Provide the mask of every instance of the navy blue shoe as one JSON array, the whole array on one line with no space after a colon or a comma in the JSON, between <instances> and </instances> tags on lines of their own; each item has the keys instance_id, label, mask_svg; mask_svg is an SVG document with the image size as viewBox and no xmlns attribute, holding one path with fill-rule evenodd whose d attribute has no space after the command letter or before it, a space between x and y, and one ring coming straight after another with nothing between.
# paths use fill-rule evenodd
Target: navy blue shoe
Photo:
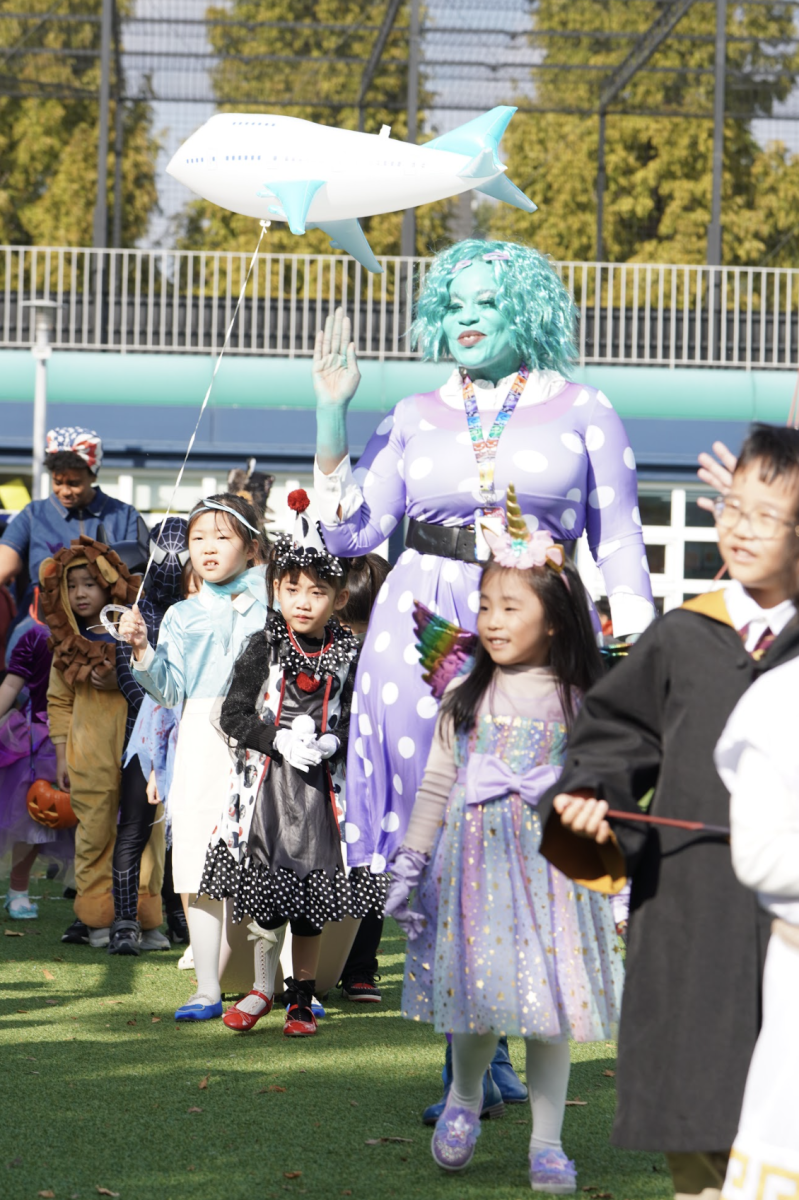
<instances>
[{"instance_id":1,"label":"navy blue shoe","mask_svg":"<svg viewBox=\"0 0 799 1200\"><path fill-rule=\"evenodd\" d=\"M525 1084L521 1081L513 1068L509 1056L507 1038L501 1037L494 1057L491 1063L490 1069L505 1104L516 1104L525 1103L528 1099L528 1090Z\"/></svg>"},{"instance_id":2,"label":"navy blue shoe","mask_svg":"<svg viewBox=\"0 0 799 1200\"><path fill-rule=\"evenodd\" d=\"M502 1095L493 1078L491 1067L485 1073L483 1084L483 1106L481 1112L481 1119L499 1118L504 1115L505 1106ZM444 1068L442 1072L442 1080L444 1084L444 1093L440 1101L429 1106L424 1110L422 1118L424 1124L428 1126L435 1125L445 1108L452 1082L452 1058L451 1045L447 1043Z\"/></svg>"}]
</instances>

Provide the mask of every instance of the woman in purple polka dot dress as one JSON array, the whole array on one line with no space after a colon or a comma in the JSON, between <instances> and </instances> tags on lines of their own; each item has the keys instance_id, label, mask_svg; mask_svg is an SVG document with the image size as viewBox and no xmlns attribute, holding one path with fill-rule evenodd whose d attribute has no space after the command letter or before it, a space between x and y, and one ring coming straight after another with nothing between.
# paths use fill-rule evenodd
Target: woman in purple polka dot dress
<instances>
[{"instance_id":1,"label":"woman in purple polka dot dress","mask_svg":"<svg viewBox=\"0 0 799 1200\"><path fill-rule=\"evenodd\" d=\"M432 360L448 355L459 365L437 391L404 397L379 425L354 471L347 452L346 409L360 381L347 319L338 311L317 338L314 365L318 428L315 488L326 544L335 556L357 556L376 549L406 517L409 521L405 550L379 593L361 655L355 687L347 772L347 862L382 872L401 844L431 745L438 705L421 676L412 619L415 600L469 631L477 627L481 545L475 542L475 516L504 503L507 485L513 482L528 526L548 530L558 542L568 544L585 533L605 581L616 634L640 633L654 614L638 506L635 461L622 422L603 393L568 381L566 373L574 352L575 309L569 295L548 262L535 251L510 243L466 240L439 254L426 274L412 335Z\"/></svg>"}]
</instances>

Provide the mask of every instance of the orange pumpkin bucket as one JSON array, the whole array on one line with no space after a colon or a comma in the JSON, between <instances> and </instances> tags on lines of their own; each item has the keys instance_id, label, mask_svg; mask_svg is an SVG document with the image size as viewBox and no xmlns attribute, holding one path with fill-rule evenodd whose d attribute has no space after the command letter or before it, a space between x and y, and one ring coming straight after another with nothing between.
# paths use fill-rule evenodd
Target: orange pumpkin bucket
<instances>
[{"instance_id":1,"label":"orange pumpkin bucket","mask_svg":"<svg viewBox=\"0 0 799 1200\"><path fill-rule=\"evenodd\" d=\"M37 822L52 829L67 829L77 825L77 819L72 808L69 793L58 789L51 783L45 780L35 780L26 794L28 814Z\"/></svg>"}]
</instances>

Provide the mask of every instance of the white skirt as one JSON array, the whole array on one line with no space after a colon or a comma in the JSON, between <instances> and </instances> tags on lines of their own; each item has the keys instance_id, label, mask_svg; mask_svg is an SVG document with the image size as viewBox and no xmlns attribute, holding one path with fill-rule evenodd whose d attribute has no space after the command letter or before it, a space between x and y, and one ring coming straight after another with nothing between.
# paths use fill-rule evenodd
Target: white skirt
<instances>
[{"instance_id":1,"label":"white skirt","mask_svg":"<svg viewBox=\"0 0 799 1200\"><path fill-rule=\"evenodd\" d=\"M211 723L211 715L219 699L187 699L182 713L176 748L174 772L170 796L173 844L172 857L174 890L179 893L195 893L200 884L207 851L213 829L217 825L225 803L232 760L227 745Z\"/></svg>"},{"instance_id":2,"label":"white skirt","mask_svg":"<svg viewBox=\"0 0 799 1200\"><path fill-rule=\"evenodd\" d=\"M796 1097L799 1074L799 948L786 942L778 933L773 933L768 946L763 985L763 1024L748 1074L740 1121L722 1194L724 1200L761 1200L765 1198L799 1200L799 1102Z\"/></svg>"}]
</instances>

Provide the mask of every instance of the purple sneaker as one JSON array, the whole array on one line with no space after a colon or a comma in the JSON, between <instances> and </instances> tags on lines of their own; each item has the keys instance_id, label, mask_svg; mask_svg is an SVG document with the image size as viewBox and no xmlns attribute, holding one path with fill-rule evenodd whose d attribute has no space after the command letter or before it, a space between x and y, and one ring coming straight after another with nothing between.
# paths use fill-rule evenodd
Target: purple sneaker
<instances>
[{"instance_id":1,"label":"purple sneaker","mask_svg":"<svg viewBox=\"0 0 799 1200\"><path fill-rule=\"evenodd\" d=\"M549 1149L536 1153L530 1160L530 1177L532 1190L554 1194L573 1194L576 1190L576 1164L568 1158L562 1150Z\"/></svg>"},{"instance_id":2,"label":"purple sneaker","mask_svg":"<svg viewBox=\"0 0 799 1200\"><path fill-rule=\"evenodd\" d=\"M480 1134L480 1116L468 1109L448 1103L435 1125L431 1146L432 1155L437 1164L446 1170L453 1171L459 1170L467 1166L473 1157L476 1140Z\"/></svg>"}]
</instances>

